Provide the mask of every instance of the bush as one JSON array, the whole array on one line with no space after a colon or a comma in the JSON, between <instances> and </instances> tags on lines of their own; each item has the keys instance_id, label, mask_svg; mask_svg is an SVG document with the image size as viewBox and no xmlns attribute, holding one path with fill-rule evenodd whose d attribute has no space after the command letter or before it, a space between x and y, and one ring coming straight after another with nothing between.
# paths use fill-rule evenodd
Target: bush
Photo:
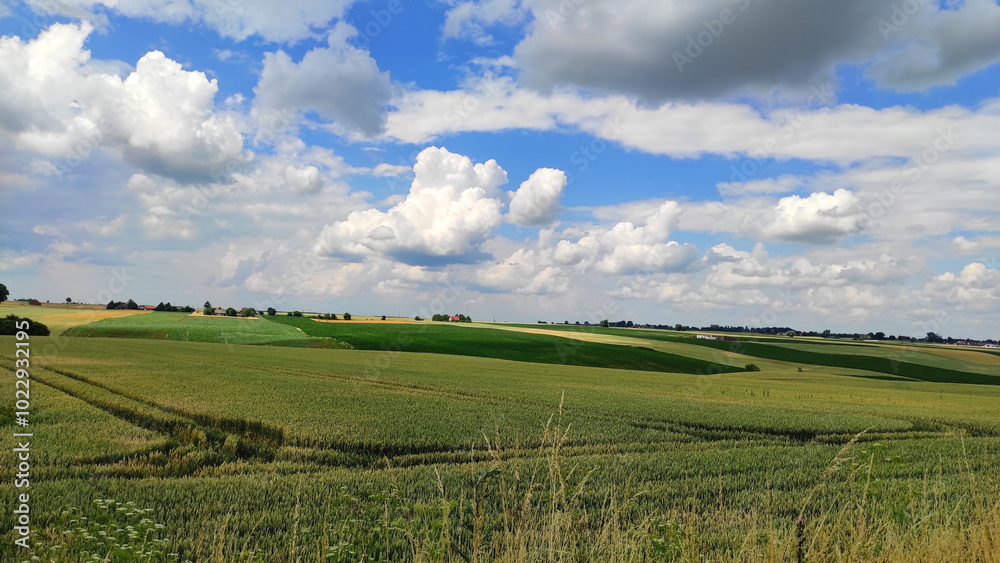
<instances>
[{"instance_id":1,"label":"bush","mask_svg":"<svg viewBox=\"0 0 1000 563\"><path fill-rule=\"evenodd\" d=\"M416 321L422 321L423 319L418 315L419 316L415 316L414 319Z\"/></svg>"},{"instance_id":2,"label":"bush","mask_svg":"<svg viewBox=\"0 0 1000 563\"><path fill-rule=\"evenodd\" d=\"M753 363L749 363L744 366L744 369L748 372L757 372L761 371L760 367Z\"/></svg>"},{"instance_id":3,"label":"bush","mask_svg":"<svg viewBox=\"0 0 1000 563\"><path fill-rule=\"evenodd\" d=\"M301 312L299 311L292 311L287 313L287 316L294 317L301 317L303 316Z\"/></svg>"},{"instance_id":4,"label":"bush","mask_svg":"<svg viewBox=\"0 0 1000 563\"><path fill-rule=\"evenodd\" d=\"M18 332L17 323L24 321L28 321L30 326L25 332L30 335L35 336L50 336L50 329L42 323L13 315L9 315L0 320L0 335L14 335Z\"/></svg>"}]
</instances>

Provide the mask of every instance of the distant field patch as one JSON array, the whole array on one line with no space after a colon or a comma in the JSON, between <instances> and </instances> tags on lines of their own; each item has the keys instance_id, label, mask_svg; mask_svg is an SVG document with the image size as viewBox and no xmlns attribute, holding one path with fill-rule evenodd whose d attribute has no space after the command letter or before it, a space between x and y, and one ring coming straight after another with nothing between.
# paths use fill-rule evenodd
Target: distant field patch
<instances>
[{"instance_id":1,"label":"distant field patch","mask_svg":"<svg viewBox=\"0 0 1000 563\"><path fill-rule=\"evenodd\" d=\"M680 373L704 374L742 371L736 367L668 353L610 344L571 341L555 336L527 334L486 328L471 330L446 323L422 323L413 325L350 321L338 322L320 322L307 318L278 316L266 318L275 324L298 328L310 336L334 339L354 349L415 352L482 357L537 363L569 365Z\"/></svg>"},{"instance_id":2,"label":"distant field patch","mask_svg":"<svg viewBox=\"0 0 1000 563\"><path fill-rule=\"evenodd\" d=\"M926 363L922 363L917 355L902 355L898 357L887 357L889 348L859 345L848 342L825 342L813 340L799 343L791 339L773 338L756 338L742 334L738 342L698 339L693 335L661 330L612 328L572 325L512 325L517 326L563 331L603 333L678 343L683 343L760 358L784 362L802 366L812 365L872 371L915 380L931 382L1000 385L1000 370L983 369L979 364L972 367L975 371L964 371L960 362L946 362L950 367L944 367L935 359L922 358Z\"/></svg>"},{"instance_id":3,"label":"distant field patch","mask_svg":"<svg viewBox=\"0 0 1000 563\"><path fill-rule=\"evenodd\" d=\"M14 315L27 318L45 324L51 331L53 335L59 335L71 328L106 319L129 316L148 314L144 311L114 310L107 310L90 306L38 306L22 305L18 303L3 303L0 307L0 316Z\"/></svg>"},{"instance_id":4,"label":"distant field patch","mask_svg":"<svg viewBox=\"0 0 1000 563\"><path fill-rule=\"evenodd\" d=\"M279 324L231 317L197 317L181 313L157 313L108 319L75 328L67 332L68 336L91 337L139 338L233 344L259 344L301 346L309 345L309 337L293 327Z\"/></svg>"}]
</instances>

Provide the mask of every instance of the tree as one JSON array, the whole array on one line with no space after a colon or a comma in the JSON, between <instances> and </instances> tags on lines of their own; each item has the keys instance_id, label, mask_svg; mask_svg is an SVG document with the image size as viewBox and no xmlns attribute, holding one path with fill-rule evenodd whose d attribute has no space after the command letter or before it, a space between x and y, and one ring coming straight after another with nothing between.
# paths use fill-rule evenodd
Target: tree
<instances>
[{"instance_id":1,"label":"tree","mask_svg":"<svg viewBox=\"0 0 1000 563\"><path fill-rule=\"evenodd\" d=\"M207 300L203 306L206 309L213 308L210 302L208 301Z\"/></svg>"},{"instance_id":2,"label":"tree","mask_svg":"<svg viewBox=\"0 0 1000 563\"><path fill-rule=\"evenodd\" d=\"M944 339L934 332L928 332L926 338L927 342L932 343L940 343L944 341Z\"/></svg>"},{"instance_id":3,"label":"tree","mask_svg":"<svg viewBox=\"0 0 1000 563\"><path fill-rule=\"evenodd\" d=\"M679 323L675 325L674 330L677 331L684 331L685 329L685 328L681 323L680 325Z\"/></svg>"},{"instance_id":4,"label":"tree","mask_svg":"<svg viewBox=\"0 0 1000 563\"><path fill-rule=\"evenodd\" d=\"M267 315L270 316L274 316L276 315L276 311L275 308L271 307L270 306L267 310Z\"/></svg>"},{"instance_id":5,"label":"tree","mask_svg":"<svg viewBox=\"0 0 1000 563\"><path fill-rule=\"evenodd\" d=\"M792 330L788 330L785 334L785 336L790 337L794 337L797 335L796 331Z\"/></svg>"},{"instance_id":6,"label":"tree","mask_svg":"<svg viewBox=\"0 0 1000 563\"><path fill-rule=\"evenodd\" d=\"M418 315L414 317L415 322L416 321L422 321L423 319Z\"/></svg>"},{"instance_id":7,"label":"tree","mask_svg":"<svg viewBox=\"0 0 1000 563\"><path fill-rule=\"evenodd\" d=\"M4 284L0 284L0 303L1 303L7 300L9 296L9 292L5 285Z\"/></svg>"},{"instance_id":8,"label":"tree","mask_svg":"<svg viewBox=\"0 0 1000 563\"><path fill-rule=\"evenodd\" d=\"M129 310L138 310L139 308L138 304L132 299L129 299L126 308Z\"/></svg>"},{"instance_id":9,"label":"tree","mask_svg":"<svg viewBox=\"0 0 1000 563\"><path fill-rule=\"evenodd\" d=\"M238 315L238 311L231 307L228 307L225 311L225 315L230 317L234 317Z\"/></svg>"},{"instance_id":10,"label":"tree","mask_svg":"<svg viewBox=\"0 0 1000 563\"><path fill-rule=\"evenodd\" d=\"M245 318L251 317L255 317L256 315L256 311L252 308L244 308L240 311L240 315Z\"/></svg>"},{"instance_id":11,"label":"tree","mask_svg":"<svg viewBox=\"0 0 1000 563\"><path fill-rule=\"evenodd\" d=\"M203 315L210 316L214 315L215 314L215 310L211 307L209 303L206 302L207 306L203 309Z\"/></svg>"},{"instance_id":12,"label":"tree","mask_svg":"<svg viewBox=\"0 0 1000 563\"><path fill-rule=\"evenodd\" d=\"M600 321L600 326L605 328L609 326L609 322L608 319L604 319Z\"/></svg>"},{"instance_id":13,"label":"tree","mask_svg":"<svg viewBox=\"0 0 1000 563\"><path fill-rule=\"evenodd\" d=\"M352 320L351 319L351 314L346 312L345 312L343 316L343 320L348 321Z\"/></svg>"},{"instance_id":14,"label":"tree","mask_svg":"<svg viewBox=\"0 0 1000 563\"><path fill-rule=\"evenodd\" d=\"M761 371L760 367L755 364L751 363L749 363L744 366L744 369L748 372L757 372Z\"/></svg>"},{"instance_id":15,"label":"tree","mask_svg":"<svg viewBox=\"0 0 1000 563\"><path fill-rule=\"evenodd\" d=\"M821 336L824 338L829 338L831 335L831 330L827 329L826 329L822 332Z\"/></svg>"},{"instance_id":16,"label":"tree","mask_svg":"<svg viewBox=\"0 0 1000 563\"><path fill-rule=\"evenodd\" d=\"M66 303L69 304L73 303L72 302L72 298L68 297L66 299Z\"/></svg>"},{"instance_id":17,"label":"tree","mask_svg":"<svg viewBox=\"0 0 1000 563\"><path fill-rule=\"evenodd\" d=\"M381 318L382 321L385 321L386 319L386 315L382 315Z\"/></svg>"}]
</instances>

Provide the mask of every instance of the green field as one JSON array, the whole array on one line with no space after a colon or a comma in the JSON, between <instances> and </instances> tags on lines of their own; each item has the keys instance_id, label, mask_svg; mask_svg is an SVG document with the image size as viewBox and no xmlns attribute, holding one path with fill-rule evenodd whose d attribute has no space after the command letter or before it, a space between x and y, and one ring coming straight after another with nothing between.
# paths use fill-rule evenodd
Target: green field
<instances>
[{"instance_id":1,"label":"green field","mask_svg":"<svg viewBox=\"0 0 1000 563\"><path fill-rule=\"evenodd\" d=\"M354 349L395 351L472 356L540 363L683 373L722 373L740 371L740 367L646 349L607 344L570 341L556 336L525 334L485 328L471 333L462 326L445 323L393 324L342 322L318 322L308 318L277 316L266 318L271 322L299 329L304 333L314 337L331 338Z\"/></svg>"},{"instance_id":2,"label":"green field","mask_svg":"<svg viewBox=\"0 0 1000 563\"><path fill-rule=\"evenodd\" d=\"M598 334L606 334L693 345L758 358L773 360L801 366L812 365L875 372L898 378L932 382L965 383L985 385L1000 385L1000 369L964 362L941 362L939 357L891 344L882 347L836 342L820 342L808 339L808 344L797 342L790 343L789 338L741 336L739 341L732 342L698 339L693 335L684 335L671 331L590 327L571 325L513 325L517 327L550 330L557 334L561 332Z\"/></svg>"},{"instance_id":3,"label":"green field","mask_svg":"<svg viewBox=\"0 0 1000 563\"><path fill-rule=\"evenodd\" d=\"M156 312L148 314L107 319L70 329L66 336L91 337L139 338L234 344L302 345L309 337L292 327L267 322L257 318L250 319L227 317L196 317L183 313Z\"/></svg>"},{"instance_id":4,"label":"green field","mask_svg":"<svg viewBox=\"0 0 1000 563\"><path fill-rule=\"evenodd\" d=\"M100 321L70 330L63 336L31 339L32 521L37 555L44 561L677 561L796 561L800 548L805 561L996 561L1000 550L1000 464L1000 386L969 384L969 377L1000 379L1000 368L914 351L784 340L746 342L738 355L674 333L609 329L586 342L486 325L325 323L287 316L256 320L186 317L182 314L158 313ZM0 337L0 374L6 394L0 412L0 427L14 431L14 338ZM840 375L882 375L876 359L956 382L885 380ZM763 372L701 371L713 357L759 358ZM14 561L11 511L4 511L0 559ZM13 468L16 454L9 448L0 451L0 463ZM0 486L3 499L15 498L11 481ZM838 367L860 356L866 368Z\"/></svg>"}]
</instances>

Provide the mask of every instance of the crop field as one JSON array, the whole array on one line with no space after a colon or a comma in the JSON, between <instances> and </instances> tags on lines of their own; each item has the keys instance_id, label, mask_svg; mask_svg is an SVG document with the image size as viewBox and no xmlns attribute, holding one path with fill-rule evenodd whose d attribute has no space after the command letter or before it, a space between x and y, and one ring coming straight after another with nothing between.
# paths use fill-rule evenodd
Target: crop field
<instances>
[{"instance_id":1,"label":"crop field","mask_svg":"<svg viewBox=\"0 0 1000 563\"><path fill-rule=\"evenodd\" d=\"M0 316L14 315L33 319L46 325L54 335L60 334L71 328L91 323L99 320L136 315L146 315L146 311L110 310L88 306L47 304L40 306L23 305L18 303L0 303Z\"/></svg>"},{"instance_id":2,"label":"crop field","mask_svg":"<svg viewBox=\"0 0 1000 563\"><path fill-rule=\"evenodd\" d=\"M91 337L139 338L235 344L307 345L308 336L293 327L267 322L257 318L191 316L185 313L154 312L142 315L111 318L69 330L66 336Z\"/></svg>"},{"instance_id":3,"label":"crop field","mask_svg":"<svg viewBox=\"0 0 1000 563\"><path fill-rule=\"evenodd\" d=\"M541 363L684 373L720 373L740 371L740 367L674 354L604 343L588 343L570 342L556 335L533 335L487 328L471 333L458 323L384 324L380 322L319 322L306 318L276 316L266 318L271 322L299 329L310 336L333 339L347 347L360 350L377 350L473 356Z\"/></svg>"},{"instance_id":4,"label":"crop field","mask_svg":"<svg viewBox=\"0 0 1000 563\"><path fill-rule=\"evenodd\" d=\"M477 327L327 323L285 317L263 320L194 318L160 313L102 321L72 330L63 338L32 338L33 349L55 351L33 357L31 376L33 449L32 488L35 553L44 561L675 561L997 561L1000 556L1000 411L1000 386L845 377L832 367L773 360L773 369L705 375L530 362L454 353L459 348L491 349L495 355L521 345L530 357L583 354L636 354L639 365L654 350ZM218 338L220 326L255 343L336 339L346 346L321 349L242 345ZM0 378L12 396L14 339L0 336ZM1000 370L975 372L918 363L929 359L910 355L911 365L985 377L1000 377ZM4 510L1 560L10 558L12 514ZM808 353L825 359L847 355L773 345L780 353ZM0 427L12 429L14 411L0 409ZM0 463L13 466L14 452L0 449ZM14 498L10 481L0 484L2 498ZM678 350L711 348L663 341Z\"/></svg>"},{"instance_id":5,"label":"crop field","mask_svg":"<svg viewBox=\"0 0 1000 563\"><path fill-rule=\"evenodd\" d=\"M924 352L930 348L895 344L873 345L811 339L800 341L779 337L751 337L741 336L739 342L731 342L697 339L693 334L659 330L606 328L571 325L510 325L514 329L538 332L548 330L555 334L586 334L592 339L613 338L617 341L632 338L703 347L725 353L735 353L741 356L781 362L788 366L823 366L837 369L838 373L857 375L864 371L879 377L921 381L1000 385L1000 371L987 363L963 361L942 362L936 355Z\"/></svg>"}]
</instances>

